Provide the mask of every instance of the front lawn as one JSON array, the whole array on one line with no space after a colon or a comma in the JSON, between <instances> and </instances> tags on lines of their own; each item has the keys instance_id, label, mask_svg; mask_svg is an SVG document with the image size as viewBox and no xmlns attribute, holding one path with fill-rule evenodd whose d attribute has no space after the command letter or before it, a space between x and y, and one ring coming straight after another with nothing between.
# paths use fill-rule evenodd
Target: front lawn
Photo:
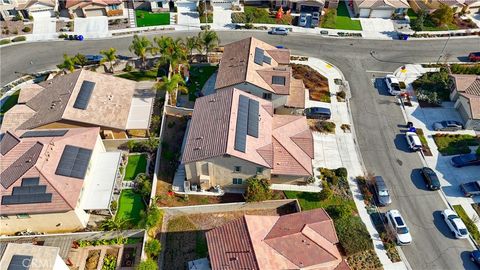
<instances>
[{"instance_id":1,"label":"front lawn","mask_svg":"<svg viewBox=\"0 0 480 270\"><path fill-rule=\"evenodd\" d=\"M349 206L353 209L357 209L353 200L346 200L342 198L337 196L333 196L326 200L320 200L318 193L308 192L284 191L285 196L289 199L297 199L301 207L302 211L305 211L319 208L323 208L325 209L333 205L342 205L344 204Z\"/></svg>"},{"instance_id":2,"label":"front lawn","mask_svg":"<svg viewBox=\"0 0 480 270\"><path fill-rule=\"evenodd\" d=\"M147 80L155 81L157 78L157 72L156 68L151 70L142 71L144 70L138 70L127 72L122 74L116 75L114 76L120 77L126 79L137 81L149 81Z\"/></svg>"},{"instance_id":3,"label":"front lawn","mask_svg":"<svg viewBox=\"0 0 480 270\"><path fill-rule=\"evenodd\" d=\"M162 25L169 25L170 23L170 13L166 12L162 13L154 13L142 10L135 10L136 16L136 21L137 27L151 26Z\"/></svg>"},{"instance_id":4,"label":"front lawn","mask_svg":"<svg viewBox=\"0 0 480 270\"><path fill-rule=\"evenodd\" d=\"M139 193L135 193L133 189L123 189L119 199L118 208L115 219L118 220L122 220L126 221L135 227L141 219L141 214L145 209L145 205L143 201L142 197Z\"/></svg>"},{"instance_id":5,"label":"front lawn","mask_svg":"<svg viewBox=\"0 0 480 270\"><path fill-rule=\"evenodd\" d=\"M437 146L439 152L443 155L448 155L467 154L471 152L470 146L477 146L480 142L480 138L471 135L449 134L439 133L434 135L434 140Z\"/></svg>"},{"instance_id":6,"label":"front lawn","mask_svg":"<svg viewBox=\"0 0 480 270\"><path fill-rule=\"evenodd\" d=\"M3 114L16 105L19 97L20 91L16 91L16 92L6 98L5 102L0 106L0 114Z\"/></svg>"},{"instance_id":7,"label":"front lawn","mask_svg":"<svg viewBox=\"0 0 480 270\"><path fill-rule=\"evenodd\" d=\"M197 93L200 92L206 82L218 68L218 66L194 66L192 65L189 70L190 74L189 80L187 86L188 86L189 98L190 101L194 101L197 97Z\"/></svg>"},{"instance_id":8,"label":"front lawn","mask_svg":"<svg viewBox=\"0 0 480 270\"><path fill-rule=\"evenodd\" d=\"M419 101L427 102L427 103L435 105L440 105L442 101L449 101L450 90L449 87L449 78L447 70L445 68L441 68L439 72L428 72L424 74L413 82L412 85Z\"/></svg>"},{"instance_id":9,"label":"front lawn","mask_svg":"<svg viewBox=\"0 0 480 270\"><path fill-rule=\"evenodd\" d=\"M359 20L353 20L351 19L345 2L341 1L338 6L337 10L332 9L328 9L326 13L322 19L321 27L325 28L345 30L362 30L361 24Z\"/></svg>"},{"instance_id":10,"label":"front lawn","mask_svg":"<svg viewBox=\"0 0 480 270\"><path fill-rule=\"evenodd\" d=\"M453 30L457 30L460 28L454 23L448 23L448 25L444 25L438 26L431 20L430 16L427 15L425 19L424 20L422 31L442 31ZM416 20L418 19L418 15L411 9L409 9L407 13L407 14L410 19L410 25L415 31L414 27L415 29Z\"/></svg>"},{"instance_id":11,"label":"front lawn","mask_svg":"<svg viewBox=\"0 0 480 270\"><path fill-rule=\"evenodd\" d=\"M139 154L135 155L129 155L126 169L125 174L124 180L130 181L135 179L136 176L140 173L145 173L146 169L147 162L147 158L146 154Z\"/></svg>"},{"instance_id":12,"label":"front lawn","mask_svg":"<svg viewBox=\"0 0 480 270\"><path fill-rule=\"evenodd\" d=\"M475 224L472 220L467 214L461 205L453 205L453 207L455 211L462 220L467 228L467 229L472 237L473 237L476 242L480 241L480 233L477 226Z\"/></svg>"}]
</instances>

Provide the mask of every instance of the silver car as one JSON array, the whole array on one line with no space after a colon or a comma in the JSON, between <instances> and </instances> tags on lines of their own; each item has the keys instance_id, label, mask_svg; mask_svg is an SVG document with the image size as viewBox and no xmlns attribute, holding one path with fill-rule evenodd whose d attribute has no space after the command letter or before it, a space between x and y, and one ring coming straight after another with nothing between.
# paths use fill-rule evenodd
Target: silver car
<instances>
[{"instance_id":1,"label":"silver car","mask_svg":"<svg viewBox=\"0 0 480 270\"><path fill-rule=\"evenodd\" d=\"M433 125L433 130L438 131L456 131L464 129L464 128L463 124L457 121L449 120L451 121L445 121L435 122Z\"/></svg>"},{"instance_id":2,"label":"silver car","mask_svg":"<svg viewBox=\"0 0 480 270\"><path fill-rule=\"evenodd\" d=\"M287 29L283 27L274 27L276 28L272 28L268 33L274 35L287 35L288 33L288 29Z\"/></svg>"},{"instance_id":3,"label":"silver car","mask_svg":"<svg viewBox=\"0 0 480 270\"><path fill-rule=\"evenodd\" d=\"M298 23L299 26L304 27L306 26L307 22L307 15L306 13L302 13L300 16Z\"/></svg>"},{"instance_id":4,"label":"silver car","mask_svg":"<svg viewBox=\"0 0 480 270\"><path fill-rule=\"evenodd\" d=\"M391 204L392 200L391 199L390 192L384 180L381 176L375 176L375 188L378 201L381 206L385 206Z\"/></svg>"}]
</instances>

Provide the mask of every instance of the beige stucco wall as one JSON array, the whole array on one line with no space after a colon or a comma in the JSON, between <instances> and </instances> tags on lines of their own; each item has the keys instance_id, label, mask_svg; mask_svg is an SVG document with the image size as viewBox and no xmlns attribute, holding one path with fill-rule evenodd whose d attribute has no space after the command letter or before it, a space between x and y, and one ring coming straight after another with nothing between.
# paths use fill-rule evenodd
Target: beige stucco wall
<instances>
[{"instance_id":1,"label":"beige stucco wall","mask_svg":"<svg viewBox=\"0 0 480 270\"><path fill-rule=\"evenodd\" d=\"M271 183L274 184L286 184L301 185L305 185L308 177L300 176L279 175L272 175L271 178Z\"/></svg>"},{"instance_id":2,"label":"beige stucco wall","mask_svg":"<svg viewBox=\"0 0 480 270\"><path fill-rule=\"evenodd\" d=\"M271 101L273 104L274 108L277 108L281 106L284 106L287 102L288 95L278 95L259 87L250 83L241 83L233 86L238 89L246 92L261 98L263 98L263 93L271 93L272 97ZM229 88L231 87L226 87Z\"/></svg>"}]
</instances>

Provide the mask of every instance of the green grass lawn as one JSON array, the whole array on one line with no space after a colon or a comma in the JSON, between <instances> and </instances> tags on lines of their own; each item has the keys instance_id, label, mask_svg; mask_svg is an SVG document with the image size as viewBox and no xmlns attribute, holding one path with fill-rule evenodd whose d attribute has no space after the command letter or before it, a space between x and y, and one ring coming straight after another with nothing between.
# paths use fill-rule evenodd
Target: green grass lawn
<instances>
[{"instance_id":1,"label":"green grass lawn","mask_svg":"<svg viewBox=\"0 0 480 270\"><path fill-rule=\"evenodd\" d=\"M144 203L140 194L136 193L131 189L124 189L121 193L118 205L118 209L116 215L116 220L126 220L134 226L138 224L141 219L140 213L145 209Z\"/></svg>"},{"instance_id":2,"label":"green grass lawn","mask_svg":"<svg viewBox=\"0 0 480 270\"><path fill-rule=\"evenodd\" d=\"M443 155L447 155L466 154L471 152L469 146L474 146L479 145L480 139L476 137L471 135L447 134L434 134L434 140L437 146L439 152Z\"/></svg>"},{"instance_id":3,"label":"green grass lawn","mask_svg":"<svg viewBox=\"0 0 480 270\"><path fill-rule=\"evenodd\" d=\"M356 206L353 200L346 200L341 198L337 196L333 196L327 200L321 201L318 197L318 193L306 192L288 191L284 191L285 196L289 199L298 199L300 205L303 212L304 211L319 208L326 208L331 205L336 205L347 204L351 206L351 209L356 209Z\"/></svg>"},{"instance_id":4,"label":"green grass lawn","mask_svg":"<svg viewBox=\"0 0 480 270\"><path fill-rule=\"evenodd\" d=\"M446 31L450 29L451 30L458 30L459 28L456 24L452 23L449 23L448 26L438 26L433 23L428 17L424 20L423 31ZM410 19L410 24L412 25L413 24L416 19L417 21L418 15L411 9L409 9L407 13L407 14Z\"/></svg>"},{"instance_id":5,"label":"green grass lawn","mask_svg":"<svg viewBox=\"0 0 480 270\"><path fill-rule=\"evenodd\" d=\"M157 78L157 72L156 68L151 70L147 70L145 71L139 70L128 72L122 74L116 75L114 76L120 77L126 79L137 81L149 81L147 80L155 81Z\"/></svg>"},{"instance_id":6,"label":"green grass lawn","mask_svg":"<svg viewBox=\"0 0 480 270\"><path fill-rule=\"evenodd\" d=\"M162 25L169 25L170 23L170 14L169 12L157 13L151 13L147 11L141 10L135 10L136 16L136 21L137 27L151 26Z\"/></svg>"},{"instance_id":7,"label":"green grass lawn","mask_svg":"<svg viewBox=\"0 0 480 270\"><path fill-rule=\"evenodd\" d=\"M125 177L124 180L131 181L129 180L134 180L136 176L140 173L145 173L146 169L147 162L147 158L146 154L139 154L137 155L129 155L128 157L128 161L125 173Z\"/></svg>"},{"instance_id":8,"label":"green grass lawn","mask_svg":"<svg viewBox=\"0 0 480 270\"><path fill-rule=\"evenodd\" d=\"M351 19L348 11L345 2L341 1L338 6L336 13L335 20L335 29L348 30L362 30L361 24L359 20L353 20ZM331 27L325 27L327 28L333 28L331 24L331 17L329 20L330 22L326 25ZM322 26L323 28L323 23Z\"/></svg>"},{"instance_id":9,"label":"green grass lawn","mask_svg":"<svg viewBox=\"0 0 480 270\"><path fill-rule=\"evenodd\" d=\"M470 234L477 242L480 241L480 233L476 225L475 224L467 214L461 205L453 205L453 207L455 211L465 224Z\"/></svg>"},{"instance_id":10,"label":"green grass lawn","mask_svg":"<svg viewBox=\"0 0 480 270\"><path fill-rule=\"evenodd\" d=\"M3 114L13 107L13 106L17 104L18 99L20 92L21 91L16 91L16 92L9 96L5 101L0 108L0 113Z\"/></svg>"},{"instance_id":11,"label":"green grass lawn","mask_svg":"<svg viewBox=\"0 0 480 270\"><path fill-rule=\"evenodd\" d=\"M190 101L194 101L196 98L196 93L200 91L203 87L206 82L211 76L218 68L217 66L191 66L190 69L190 76L188 84L189 98Z\"/></svg>"}]
</instances>

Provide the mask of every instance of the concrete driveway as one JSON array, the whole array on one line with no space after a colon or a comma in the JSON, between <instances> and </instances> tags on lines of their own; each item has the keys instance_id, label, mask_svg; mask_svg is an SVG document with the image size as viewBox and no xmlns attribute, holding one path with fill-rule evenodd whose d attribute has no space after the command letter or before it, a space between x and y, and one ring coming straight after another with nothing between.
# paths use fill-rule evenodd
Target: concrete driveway
<instances>
[{"instance_id":1,"label":"concrete driveway","mask_svg":"<svg viewBox=\"0 0 480 270\"><path fill-rule=\"evenodd\" d=\"M109 35L108 30L108 18L105 16L94 16L96 17L82 18L74 18L74 30L75 34L83 35L86 38L93 38L106 37Z\"/></svg>"},{"instance_id":2,"label":"concrete driveway","mask_svg":"<svg viewBox=\"0 0 480 270\"><path fill-rule=\"evenodd\" d=\"M361 25L363 30L362 33L363 37L367 39L371 38L372 39L392 39L397 36L394 32L395 30L393 22L389 19L375 18L360 18Z\"/></svg>"},{"instance_id":3,"label":"concrete driveway","mask_svg":"<svg viewBox=\"0 0 480 270\"><path fill-rule=\"evenodd\" d=\"M232 12L230 3L216 3L212 5L214 10L213 13L213 29L233 28L231 17Z\"/></svg>"},{"instance_id":4,"label":"concrete driveway","mask_svg":"<svg viewBox=\"0 0 480 270\"><path fill-rule=\"evenodd\" d=\"M51 38L56 37L56 19L51 17L51 13L47 11L43 12L33 12L31 13L34 18L33 22L33 26L32 37L29 37L30 40L42 39L47 38Z\"/></svg>"},{"instance_id":5,"label":"concrete driveway","mask_svg":"<svg viewBox=\"0 0 480 270\"><path fill-rule=\"evenodd\" d=\"M188 30L197 28L198 29L200 25L200 22L199 15L197 11L197 7L195 2L177 2L177 24L179 27L179 29L183 29Z\"/></svg>"}]
</instances>

